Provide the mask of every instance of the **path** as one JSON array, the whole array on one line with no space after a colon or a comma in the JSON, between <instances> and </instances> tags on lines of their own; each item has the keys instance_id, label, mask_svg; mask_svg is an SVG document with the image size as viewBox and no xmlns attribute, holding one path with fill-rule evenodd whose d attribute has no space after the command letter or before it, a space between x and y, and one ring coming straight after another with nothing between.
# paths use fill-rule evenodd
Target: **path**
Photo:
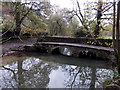
<instances>
[{"instance_id":1,"label":"path","mask_svg":"<svg viewBox=\"0 0 120 90\"><path fill-rule=\"evenodd\" d=\"M6 53L10 52L12 49L18 48L22 48L27 45L31 45L35 44L37 40L34 38L28 38L26 39L22 39L22 41L18 39L11 40L0 45L0 50L1 48L0 52L1 50L0 55L0 56L5 54Z\"/></svg>"},{"instance_id":2,"label":"path","mask_svg":"<svg viewBox=\"0 0 120 90\"><path fill-rule=\"evenodd\" d=\"M113 52L115 50L112 48L100 46L88 45L83 44L79 44L67 43L53 42L39 42L39 44L46 45L53 45L64 46L68 46L77 47L84 48L93 49L100 50Z\"/></svg>"}]
</instances>

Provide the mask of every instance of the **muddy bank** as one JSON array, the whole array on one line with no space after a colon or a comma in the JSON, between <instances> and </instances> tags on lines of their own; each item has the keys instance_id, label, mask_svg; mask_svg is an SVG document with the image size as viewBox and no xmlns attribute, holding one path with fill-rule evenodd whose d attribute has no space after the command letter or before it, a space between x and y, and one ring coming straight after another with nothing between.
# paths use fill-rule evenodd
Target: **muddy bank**
<instances>
[{"instance_id":1,"label":"muddy bank","mask_svg":"<svg viewBox=\"0 0 120 90\"><path fill-rule=\"evenodd\" d=\"M13 53L12 49L13 50L17 49L21 49L25 46L28 45L32 45L36 43L37 41L37 39L35 38L26 38L21 40L19 39L13 39L0 45L2 53L1 51L0 56L3 56L7 54L8 53Z\"/></svg>"}]
</instances>

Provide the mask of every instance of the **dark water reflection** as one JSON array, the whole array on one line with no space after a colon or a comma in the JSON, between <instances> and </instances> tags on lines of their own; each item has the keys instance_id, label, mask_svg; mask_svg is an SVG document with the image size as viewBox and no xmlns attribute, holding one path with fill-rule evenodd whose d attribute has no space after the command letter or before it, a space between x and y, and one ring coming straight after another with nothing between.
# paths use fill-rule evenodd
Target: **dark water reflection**
<instances>
[{"instance_id":1,"label":"dark water reflection","mask_svg":"<svg viewBox=\"0 0 120 90\"><path fill-rule=\"evenodd\" d=\"M2 64L2 67L0 67L0 74L1 72L2 76L0 76L0 83L1 81L0 87L3 88L19 88L17 87L24 88L85 88L102 87L102 82L106 79L114 78L113 77L114 74L112 70L108 69L105 62L104 61L87 59L82 59L78 58L70 57L59 55L29 55L25 55L21 57L14 56L11 59L9 55L7 58L2 58L4 62L4 59L10 59L8 60L12 62L7 62Z\"/></svg>"}]
</instances>

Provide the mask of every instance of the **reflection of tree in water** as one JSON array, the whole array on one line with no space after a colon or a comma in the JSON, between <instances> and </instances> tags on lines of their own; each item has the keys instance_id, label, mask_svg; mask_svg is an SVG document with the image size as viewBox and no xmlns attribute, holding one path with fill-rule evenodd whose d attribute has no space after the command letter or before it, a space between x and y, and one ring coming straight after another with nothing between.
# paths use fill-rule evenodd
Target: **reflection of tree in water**
<instances>
[{"instance_id":1,"label":"reflection of tree in water","mask_svg":"<svg viewBox=\"0 0 120 90\"><path fill-rule=\"evenodd\" d=\"M103 84L104 80L112 79L114 75L114 74L113 70L105 69L96 69L96 88L101 88ZM100 87L100 85L101 85L101 86Z\"/></svg>"},{"instance_id":2,"label":"reflection of tree in water","mask_svg":"<svg viewBox=\"0 0 120 90\"><path fill-rule=\"evenodd\" d=\"M23 87L26 88L35 88L33 87L40 88L44 88L50 85L47 84L50 83L50 74L52 70L55 71L59 72L61 73L61 70L62 70L63 74L66 74L64 79L62 76L60 78L65 80L63 87L72 88L90 88L99 87L99 86L105 79L112 78L111 71L107 69L96 69L96 67L87 67L87 65L81 66L74 66L69 63L65 64L64 63L65 60L64 59L62 60L59 56L61 62L59 63L56 63L58 60L57 57L42 57L42 60L41 60L37 58L30 57L30 58L23 60L25 61L20 60L11 64L8 64L3 67L4 70L2 70L4 75L3 74L2 87L13 88ZM62 67L60 69L62 69L59 71L58 68L58 67ZM55 86L57 82L56 81L53 85L55 84ZM51 58L53 61L55 62L51 62ZM60 77L54 79L56 79L56 80ZM61 63L62 61L62 64L59 64ZM56 60L57 58L57 61L54 60Z\"/></svg>"},{"instance_id":3,"label":"reflection of tree in water","mask_svg":"<svg viewBox=\"0 0 120 90\"><path fill-rule=\"evenodd\" d=\"M1 68L1 72L2 74L0 78L1 78L1 86L0 87L9 88L16 88L13 86L15 86L18 84L13 82L17 82L17 73L16 75L17 72L15 68L11 67L10 68L7 64L6 66L1 66L3 67L3 71ZM14 67L16 66L15 64ZM7 77L7 78L6 79L6 77Z\"/></svg>"},{"instance_id":4,"label":"reflection of tree in water","mask_svg":"<svg viewBox=\"0 0 120 90\"><path fill-rule=\"evenodd\" d=\"M18 67L15 69L9 67L8 69L5 65L3 68L5 69L5 72L2 72L7 74L4 78L4 74L3 77L3 83L6 85L8 85L3 87L8 87L15 88L19 87L30 88L39 87L39 88L43 87L47 87L47 83L48 85L50 78L49 80L49 75L52 69L54 69L54 65L50 64L48 66L48 64L44 62L39 59L33 58L29 58L24 61L20 60L18 62ZM16 77L17 75L17 80L15 79ZM16 70L16 69L17 69L17 73ZM8 82L10 83L5 83Z\"/></svg>"},{"instance_id":5,"label":"reflection of tree in water","mask_svg":"<svg viewBox=\"0 0 120 90\"><path fill-rule=\"evenodd\" d=\"M24 83L26 84L24 84L25 86L38 87L47 87L47 85L49 82L49 75L51 71L53 66L52 67L46 63L45 63L41 61L39 64L36 64L29 68L30 67L27 68L28 67L24 67L26 68L29 70L22 74L25 76L26 76L25 81L28 81ZM35 58L31 58L32 59L31 62L32 63L36 60L38 59ZM30 60L30 58L28 59ZM30 66L29 64L28 66ZM28 60L27 61L28 63Z\"/></svg>"},{"instance_id":6,"label":"reflection of tree in water","mask_svg":"<svg viewBox=\"0 0 120 90\"><path fill-rule=\"evenodd\" d=\"M63 69L67 71L69 74L68 80L67 78L65 85L66 83L66 87L73 88L92 88L90 89L92 90L92 89L98 87L96 88L101 88L100 85L102 85L103 81L106 79L112 78L114 76L112 75L111 74L112 70L102 69L97 69L94 67L89 68L91 67L85 67L73 66L69 66L65 67L64 65Z\"/></svg>"},{"instance_id":7,"label":"reflection of tree in water","mask_svg":"<svg viewBox=\"0 0 120 90\"><path fill-rule=\"evenodd\" d=\"M91 76L90 77L91 71L91 69L87 67L83 67L75 66L74 67L68 66L70 67L66 67L66 69L69 73L69 77L66 83L67 85L67 87L74 88L88 88L90 84Z\"/></svg>"}]
</instances>

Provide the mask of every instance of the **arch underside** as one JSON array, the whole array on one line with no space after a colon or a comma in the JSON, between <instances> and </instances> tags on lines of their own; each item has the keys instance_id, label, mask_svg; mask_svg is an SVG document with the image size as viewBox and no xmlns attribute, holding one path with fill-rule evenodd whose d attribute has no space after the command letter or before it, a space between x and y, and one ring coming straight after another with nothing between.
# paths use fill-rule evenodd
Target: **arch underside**
<instances>
[{"instance_id":1,"label":"arch underside","mask_svg":"<svg viewBox=\"0 0 120 90\"><path fill-rule=\"evenodd\" d=\"M66 48L69 50L67 51L71 53L71 55L67 55L67 53L66 56L74 56L82 58L97 58L104 59L108 59L109 57L112 53L107 51L100 50L88 48L85 48L81 47L83 48L78 47L80 48L76 47L64 46L52 46L51 51L50 49L51 52L49 53L56 54L61 54L65 55L66 54L63 54L64 49Z\"/></svg>"}]
</instances>

